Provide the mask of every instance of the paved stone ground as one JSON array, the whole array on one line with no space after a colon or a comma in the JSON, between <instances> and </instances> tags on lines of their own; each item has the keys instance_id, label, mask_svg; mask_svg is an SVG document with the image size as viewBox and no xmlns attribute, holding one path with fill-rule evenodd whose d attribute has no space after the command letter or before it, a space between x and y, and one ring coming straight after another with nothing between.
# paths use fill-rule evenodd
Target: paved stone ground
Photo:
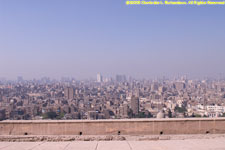
<instances>
[{"instance_id":1,"label":"paved stone ground","mask_svg":"<svg viewBox=\"0 0 225 150\"><path fill-rule=\"evenodd\" d=\"M0 150L225 150L225 138L215 138L213 139L196 139L174 140L169 140L147 141L82 141L62 142L0 142Z\"/></svg>"}]
</instances>

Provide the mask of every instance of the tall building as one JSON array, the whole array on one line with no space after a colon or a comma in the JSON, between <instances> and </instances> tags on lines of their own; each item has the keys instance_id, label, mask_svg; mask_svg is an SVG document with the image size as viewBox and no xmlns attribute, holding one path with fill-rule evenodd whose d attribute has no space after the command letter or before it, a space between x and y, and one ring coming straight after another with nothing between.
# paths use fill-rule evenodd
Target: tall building
<instances>
[{"instance_id":1,"label":"tall building","mask_svg":"<svg viewBox=\"0 0 225 150\"><path fill-rule=\"evenodd\" d=\"M99 72L97 75L97 82L102 82L103 81L103 77L102 76Z\"/></svg>"},{"instance_id":2,"label":"tall building","mask_svg":"<svg viewBox=\"0 0 225 150\"><path fill-rule=\"evenodd\" d=\"M139 112L139 98L134 96L132 96L131 99L131 109L134 115L137 115Z\"/></svg>"},{"instance_id":3,"label":"tall building","mask_svg":"<svg viewBox=\"0 0 225 150\"><path fill-rule=\"evenodd\" d=\"M151 86L151 91L158 91L159 86L158 83L154 82Z\"/></svg>"},{"instance_id":4,"label":"tall building","mask_svg":"<svg viewBox=\"0 0 225 150\"><path fill-rule=\"evenodd\" d=\"M120 108L120 113L123 119L124 118L128 118L129 114L129 109L128 104L123 104Z\"/></svg>"},{"instance_id":5,"label":"tall building","mask_svg":"<svg viewBox=\"0 0 225 150\"><path fill-rule=\"evenodd\" d=\"M23 82L23 77L22 76L18 76L17 78L17 82Z\"/></svg>"},{"instance_id":6,"label":"tall building","mask_svg":"<svg viewBox=\"0 0 225 150\"><path fill-rule=\"evenodd\" d=\"M71 86L70 88L65 88L64 91L64 95L65 99L73 99L74 97L74 90Z\"/></svg>"},{"instance_id":7,"label":"tall building","mask_svg":"<svg viewBox=\"0 0 225 150\"><path fill-rule=\"evenodd\" d=\"M124 75L116 75L116 81L119 82L125 82L126 80L126 76Z\"/></svg>"}]
</instances>

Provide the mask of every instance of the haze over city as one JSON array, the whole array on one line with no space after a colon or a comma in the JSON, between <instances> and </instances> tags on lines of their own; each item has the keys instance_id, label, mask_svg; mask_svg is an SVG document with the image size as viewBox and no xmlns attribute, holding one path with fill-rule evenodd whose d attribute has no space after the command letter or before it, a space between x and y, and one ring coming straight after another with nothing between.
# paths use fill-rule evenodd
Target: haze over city
<instances>
[{"instance_id":1,"label":"haze over city","mask_svg":"<svg viewBox=\"0 0 225 150\"><path fill-rule=\"evenodd\" d=\"M225 0L86 0L0 0L0 150L38 150L69 150L73 149L84 150L171 150L214 150L225 149L225 43Z\"/></svg>"},{"instance_id":2,"label":"haze over city","mask_svg":"<svg viewBox=\"0 0 225 150\"><path fill-rule=\"evenodd\" d=\"M74 1L70 0L64 1L55 0L43 1L11 0L11 1L0 1L0 18L1 22L0 27L0 64L1 72L0 76L15 80L17 76L22 76L26 79L39 78L46 76L54 78L59 78L63 76L74 77L78 79L95 78L98 71L105 76L114 76L117 74L123 74L132 76L138 78L153 78L165 76L173 77L179 75L187 75L194 78L213 77L224 76L225 72L223 66L225 63L225 47L224 43L225 35L225 10L223 6L195 6L191 7L183 6L154 6L150 8L145 6L126 6L124 0L104 1L105 0L89 1Z\"/></svg>"}]
</instances>

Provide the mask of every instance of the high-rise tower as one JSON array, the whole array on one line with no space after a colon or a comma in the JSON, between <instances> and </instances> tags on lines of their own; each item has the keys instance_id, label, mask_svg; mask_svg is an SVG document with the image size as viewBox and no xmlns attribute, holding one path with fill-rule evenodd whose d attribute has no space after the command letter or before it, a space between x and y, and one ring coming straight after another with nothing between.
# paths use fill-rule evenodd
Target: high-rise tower
<instances>
[{"instance_id":1,"label":"high-rise tower","mask_svg":"<svg viewBox=\"0 0 225 150\"><path fill-rule=\"evenodd\" d=\"M103 80L102 76L99 72L97 75L97 82L102 82Z\"/></svg>"},{"instance_id":2,"label":"high-rise tower","mask_svg":"<svg viewBox=\"0 0 225 150\"><path fill-rule=\"evenodd\" d=\"M65 88L64 91L64 95L65 99L73 99L74 97L74 89L71 87L67 88Z\"/></svg>"},{"instance_id":3,"label":"high-rise tower","mask_svg":"<svg viewBox=\"0 0 225 150\"><path fill-rule=\"evenodd\" d=\"M131 109L134 115L138 115L139 111L139 98L134 96L132 96L131 99Z\"/></svg>"}]
</instances>

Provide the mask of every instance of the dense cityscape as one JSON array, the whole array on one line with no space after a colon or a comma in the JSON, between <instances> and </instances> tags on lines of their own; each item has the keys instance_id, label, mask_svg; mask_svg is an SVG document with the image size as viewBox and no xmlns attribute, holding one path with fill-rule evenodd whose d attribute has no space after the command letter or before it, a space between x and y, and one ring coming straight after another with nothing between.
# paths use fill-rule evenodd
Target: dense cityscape
<instances>
[{"instance_id":1,"label":"dense cityscape","mask_svg":"<svg viewBox=\"0 0 225 150\"><path fill-rule=\"evenodd\" d=\"M70 78L63 78L59 81L45 77L39 80L24 80L23 77L18 77L17 81L10 81L1 79L0 86L0 120L29 120L52 119L112 119L135 118L174 118L197 117L225 117L225 80L206 79L204 80L193 80L182 77L175 79L141 80L135 80L134 78L123 75L117 75L113 78L103 78L101 74L97 74L97 79L81 81Z\"/></svg>"}]
</instances>

